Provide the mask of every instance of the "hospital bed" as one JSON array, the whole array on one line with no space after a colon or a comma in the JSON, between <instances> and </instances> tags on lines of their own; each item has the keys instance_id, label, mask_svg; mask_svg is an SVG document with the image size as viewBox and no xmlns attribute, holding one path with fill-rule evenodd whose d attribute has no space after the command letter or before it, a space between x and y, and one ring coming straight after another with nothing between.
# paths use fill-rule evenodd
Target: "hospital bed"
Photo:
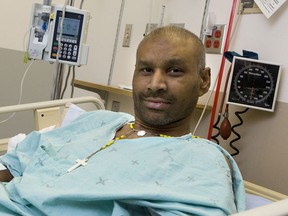
<instances>
[{"instance_id":1,"label":"hospital bed","mask_svg":"<svg viewBox=\"0 0 288 216\"><path fill-rule=\"evenodd\" d=\"M68 121L74 118L76 114L80 114L76 112L79 104L85 104L90 103L94 105L94 109L105 109L104 105L101 99L90 96L86 97L82 97L48 101L42 102L0 107L0 114L5 113L10 113L30 110L34 112L35 121L36 129L41 130L54 124L57 127L61 126L65 120ZM285 195L272 190L250 182L248 181L244 181L247 197L247 204L248 210L242 213L236 214L235 215L243 216L258 215L288 215L288 196ZM2 138L0 141L0 153L6 151L8 142L10 138ZM44 115L44 122L42 118L44 113L49 115ZM76 109L74 104L77 104Z\"/></svg>"}]
</instances>

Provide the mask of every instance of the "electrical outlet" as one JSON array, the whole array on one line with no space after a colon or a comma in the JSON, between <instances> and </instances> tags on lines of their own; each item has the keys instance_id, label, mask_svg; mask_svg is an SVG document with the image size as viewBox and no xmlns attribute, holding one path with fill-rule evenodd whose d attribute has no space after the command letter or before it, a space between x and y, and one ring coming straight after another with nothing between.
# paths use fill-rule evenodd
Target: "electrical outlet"
<instances>
[{"instance_id":1,"label":"electrical outlet","mask_svg":"<svg viewBox=\"0 0 288 216\"><path fill-rule=\"evenodd\" d=\"M115 112L118 112L120 108L120 102L116 101L113 101L112 104L111 110Z\"/></svg>"},{"instance_id":2,"label":"electrical outlet","mask_svg":"<svg viewBox=\"0 0 288 216\"><path fill-rule=\"evenodd\" d=\"M207 35L205 35L204 40L204 44L206 52L206 53L215 54L220 54L223 52L223 48L224 42L223 44L225 33L225 29L226 25L215 25L211 36Z\"/></svg>"},{"instance_id":3,"label":"electrical outlet","mask_svg":"<svg viewBox=\"0 0 288 216\"><path fill-rule=\"evenodd\" d=\"M125 29L123 40L122 46L125 47L130 47L130 43L132 31L132 24L126 24Z\"/></svg>"}]
</instances>

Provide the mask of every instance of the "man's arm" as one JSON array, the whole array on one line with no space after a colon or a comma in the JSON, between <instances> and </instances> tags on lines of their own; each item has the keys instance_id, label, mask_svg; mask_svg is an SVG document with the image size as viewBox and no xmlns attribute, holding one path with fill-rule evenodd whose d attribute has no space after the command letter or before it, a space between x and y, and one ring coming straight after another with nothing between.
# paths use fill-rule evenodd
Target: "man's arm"
<instances>
[{"instance_id":1,"label":"man's arm","mask_svg":"<svg viewBox=\"0 0 288 216\"><path fill-rule=\"evenodd\" d=\"M12 180L13 178L13 177L9 170L7 169L3 170L0 170L0 182L8 182Z\"/></svg>"}]
</instances>

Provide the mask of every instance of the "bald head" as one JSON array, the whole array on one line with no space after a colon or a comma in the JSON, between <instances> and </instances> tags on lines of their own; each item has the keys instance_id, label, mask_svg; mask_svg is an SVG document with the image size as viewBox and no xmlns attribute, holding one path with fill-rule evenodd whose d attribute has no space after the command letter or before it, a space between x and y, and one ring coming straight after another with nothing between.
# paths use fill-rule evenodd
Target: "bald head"
<instances>
[{"instance_id":1,"label":"bald head","mask_svg":"<svg viewBox=\"0 0 288 216\"><path fill-rule=\"evenodd\" d=\"M201 40L193 33L183 28L175 26L165 26L156 29L150 33L146 36L144 38L140 43L138 47L138 51L142 45L148 41L158 40L159 38L172 39L177 39L185 41L189 41L188 40L192 41L195 48L195 49L199 49L197 51L197 65L198 71L199 73L204 70L205 66L205 49L203 44ZM191 56L191 58L195 58L195 56Z\"/></svg>"}]
</instances>

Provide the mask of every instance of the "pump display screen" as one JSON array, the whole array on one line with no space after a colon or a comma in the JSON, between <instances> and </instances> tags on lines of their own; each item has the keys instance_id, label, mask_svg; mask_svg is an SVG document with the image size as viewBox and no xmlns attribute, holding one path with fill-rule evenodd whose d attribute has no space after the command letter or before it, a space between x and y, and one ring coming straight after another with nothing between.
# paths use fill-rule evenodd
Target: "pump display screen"
<instances>
[{"instance_id":1,"label":"pump display screen","mask_svg":"<svg viewBox=\"0 0 288 216\"><path fill-rule=\"evenodd\" d=\"M64 18L63 26L62 28L62 32L64 35L68 35L75 36L79 34L80 24L80 20L76 19L68 18ZM58 25L57 33L59 34L60 32L60 25ZM57 23L61 23L62 21L62 17L59 17L59 22Z\"/></svg>"}]
</instances>

